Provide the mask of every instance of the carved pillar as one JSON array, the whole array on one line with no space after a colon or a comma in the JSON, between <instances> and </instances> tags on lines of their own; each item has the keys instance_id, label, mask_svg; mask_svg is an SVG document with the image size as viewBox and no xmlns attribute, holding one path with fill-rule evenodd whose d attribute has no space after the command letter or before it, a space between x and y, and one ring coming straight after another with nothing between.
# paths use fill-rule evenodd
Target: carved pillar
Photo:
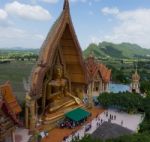
<instances>
[{"instance_id":1,"label":"carved pillar","mask_svg":"<svg viewBox=\"0 0 150 142\"><path fill-rule=\"evenodd\" d=\"M35 100L31 100L30 105L30 116L31 114L30 119L30 131L33 132L34 132L35 128L36 121L35 108Z\"/></svg>"},{"instance_id":2,"label":"carved pillar","mask_svg":"<svg viewBox=\"0 0 150 142\"><path fill-rule=\"evenodd\" d=\"M25 125L27 129L31 127L29 125L30 113L30 109L29 111L31 98L30 96L27 91L26 95L26 99L25 97L26 101L25 108Z\"/></svg>"},{"instance_id":3,"label":"carved pillar","mask_svg":"<svg viewBox=\"0 0 150 142\"><path fill-rule=\"evenodd\" d=\"M109 86L110 84L108 82L107 87L107 92L109 92Z\"/></svg>"},{"instance_id":4,"label":"carved pillar","mask_svg":"<svg viewBox=\"0 0 150 142\"><path fill-rule=\"evenodd\" d=\"M31 97L27 92L26 97L26 101L25 116L25 120L26 128L29 128L30 130L30 132L34 132L35 128L36 120L36 101L35 100L31 98Z\"/></svg>"},{"instance_id":5,"label":"carved pillar","mask_svg":"<svg viewBox=\"0 0 150 142\"><path fill-rule=\"evenodd\" d=\"M102 80L100 80L100 95L102 92Z\"/></svg>"},{"instance_id":6,"label":"carved pillar","mask_svg":"<svg viewBox=\"0 0 150 142\"><path fill-rule=\"evenodd\" d=\"M89 86L89 90L88 93L89 91L88 97L89 95L89 107L90 109L93 105L93 92L94 82L91 82Z\"/></svg>"},{"instance_id":7,"label":"carved pillar","mask_svg":"<svg viewBox=\"0 0 150 142\"><path fill-rule=\"evenodd\" d=\"M105 83L105 92L108 92L108 83Z\"/></svg>"}]
</instances>

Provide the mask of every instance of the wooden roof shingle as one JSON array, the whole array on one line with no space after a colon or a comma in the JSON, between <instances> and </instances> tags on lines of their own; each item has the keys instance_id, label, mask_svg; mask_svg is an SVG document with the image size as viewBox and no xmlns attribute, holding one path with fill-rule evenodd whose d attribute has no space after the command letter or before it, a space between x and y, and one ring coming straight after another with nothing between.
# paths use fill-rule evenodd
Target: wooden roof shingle
<instances>
[{"instance_id":1,"label":"wooden roof shingle","mask_svg":"<svg viewBox=\"0 0 150 142\"><path fill-rule=\"evenodd\" d=\"M22 111L20 106L17 101L15 96L13 94L12 88L9 82L5 83L5 84L0 86L0 91L3 97L3 99L5 102L9 107L13 113L17 114L21 112Z\"/></svg>"}]
</instances>

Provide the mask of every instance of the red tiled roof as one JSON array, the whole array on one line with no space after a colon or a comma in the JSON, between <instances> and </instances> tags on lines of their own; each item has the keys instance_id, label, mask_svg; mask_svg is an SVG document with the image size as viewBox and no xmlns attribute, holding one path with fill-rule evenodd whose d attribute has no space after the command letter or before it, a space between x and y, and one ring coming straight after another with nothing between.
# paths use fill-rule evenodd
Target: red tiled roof
<instances>
[{"instance_id":1,"label":"red tiled roof","mask_svg":"<svg viewBox=\"0 0 150 142\"><path fill-rule=\"evenodd\" d=\"M87 70L87 74L90 82L91 81L92 81L96 74L97 74L98 70L98 64L95 60L94 57L90 57L86 59L88 60L85 61L86 68Z\"/></svg>"},{"instance_id":2,"label":"red tiled roof","mask_svg":"<svg viewBox=\"0 0 150 142\"><path fill-rule=\"evenodd\" d=\"M104 64L101 64L96 61L94 57L88 57L86 61L85 62L88 75L89 81L92 81L99 71L100 72L101 77L103 81L107 83L108 82L110 81L111 75L111 70L107 68Z\"/></svg>"},{"instance_id":3,"label":"red tiled roof","mask_svg":"<svg viewBox=\"0 0 150 142\"><path fill-rule=\"evenodd\" d=\"M111 70L107 68L104 64L99 64L99 69L101 73L102 78L104 82L109 82L111 77Z\"/></svg>"},{"instance_id":4,"label":"red tiled roof","mask_svg":"<svg viewBox=\"0 0 150 142\"><path fill-rule=\"evenodd\" d=\"M13 124L16 124L20 126L22 126L22 124L17 117L17 114L21 112L21 108L17 102L17 101L14 95L13 94L11 86L7 81L7 83L1 86L0 87L0 92L2 95L2 100L0 102L0 107L3 112L15 123Z\"/></svg>"},{"instance_id":5,"label":"red tiled roof","mask_svg":"<svg viewBox=\"0 0 150 142\"><path fill-rule=\"evenodd\" d=\"M11 110L12 111L16 114L17 114L21 112L21 108L16 99L14 95L13 96L13 92L10 84L8 83L5 84L1 86L0 87L0 91L2 95L4 100L8 105Z\"/></svg>"},{"instance_id":6,"label":"red tiled roof","mask_svg":"<svg viewBox=\"0 0 150 142\"><path fill-rule=\"evenodd\" d=\"M13 112L12 111L7 103L4 101L2 104L1 109L7 117L8 117L12 120L14 124L19 126L23 126L23 124L17 117L17 115Z\"/></svg>"}]
</instances>

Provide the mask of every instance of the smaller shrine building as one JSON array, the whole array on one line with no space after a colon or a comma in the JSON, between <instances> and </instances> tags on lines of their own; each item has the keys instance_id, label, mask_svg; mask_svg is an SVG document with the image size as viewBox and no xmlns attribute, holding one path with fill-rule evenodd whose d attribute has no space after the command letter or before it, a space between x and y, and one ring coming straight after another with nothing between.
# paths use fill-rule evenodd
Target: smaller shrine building
<instances>
[{"instance_id":1,"label":"smaller shrine building","mask_svg":"<svg viewBox=\"0 0 150 142\"><path fill-rule=\"evenodd\" d=\"M108 92L109 90L109 85L111 77L111 70L107 68L104 64L98 62L93 55L89 55L89 56L85 61L86 69L87 71L89 84L92 83L92 94L93 96L97 96L104 92Z\"/></svg>"}]
</instances>

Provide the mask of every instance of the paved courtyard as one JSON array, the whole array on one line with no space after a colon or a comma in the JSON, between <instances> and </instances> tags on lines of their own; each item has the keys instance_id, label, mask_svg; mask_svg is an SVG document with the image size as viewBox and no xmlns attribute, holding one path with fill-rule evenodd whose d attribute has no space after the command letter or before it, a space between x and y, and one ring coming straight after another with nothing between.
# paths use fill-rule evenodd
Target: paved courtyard
<instances>
[{"instance_id":1,"label":"paved courtyard","mask_svg":"<svg viewBox=\"0 0 150 142\"><path fill-rule=\"evenodd\" d=\"M106 121L108 121L109 118L110 120L110 115L114 116L112 117L116 116L116 119L112 119L111 122L112 123L114 123L122 126L123 127L127 128L135 132L137 131L139 124L143 121L144 117L144 115L142 114L130 114L123 112L118 111L114 109L114 110L112 109L108 109L110 110L106 111L102 114L101 113L101 117ZM106 118L106 115L108 112L108 116Z\"/></svg>"}]
</instances>

